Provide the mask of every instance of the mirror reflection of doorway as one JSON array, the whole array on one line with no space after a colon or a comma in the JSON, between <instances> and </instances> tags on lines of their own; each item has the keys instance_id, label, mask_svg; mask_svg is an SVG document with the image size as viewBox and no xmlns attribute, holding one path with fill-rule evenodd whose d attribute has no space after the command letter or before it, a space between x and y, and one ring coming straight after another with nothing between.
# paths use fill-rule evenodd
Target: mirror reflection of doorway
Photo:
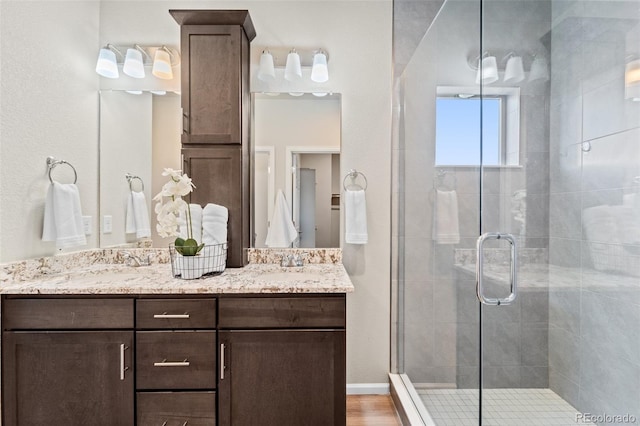
<instances>
[{"instance_id":1,"label":"mirror reflection of doorway","mask_svg":"<svg viewBox=\"0 0 640 426\"><path fill-rule=\"evenodd\" d=\"M291 152L291 193L292 218L300 237L294 242L294 246L304 248L322 247L327 248L340 246L340 205L339 201L340 187L340 164L339 153L331 152Z\"/></svg>"}]
</instances>

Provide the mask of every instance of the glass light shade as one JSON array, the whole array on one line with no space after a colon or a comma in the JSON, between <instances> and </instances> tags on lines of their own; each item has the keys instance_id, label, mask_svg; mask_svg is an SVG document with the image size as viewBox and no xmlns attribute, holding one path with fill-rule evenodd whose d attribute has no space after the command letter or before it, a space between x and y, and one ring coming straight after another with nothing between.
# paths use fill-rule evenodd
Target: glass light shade
<instances>
[{"instance_id":1,"label":"glass light shade","mask_svg":"<svg viewBox=\"0 0 640 426\"><path fill-rule=\"evenodd\" d=\"M259 80L266 81L271 81L275 79L275 72L273 56L267 51L266 51L261 54L259 68L257 76Z\"/></svg>"},{"instance_id":2,"label":"glass light shade","mask_svg":"<svg viewBox=\"0 0 640 426\"><path fill-rule=\"evenodd\" d=\"M168 52L162 48L160 48L155 52L154 59L152 69L152 75L158 78L168 80L173 78L173 73L171 65L171 60L170 56Z\"/></svg>"},{"instance_id":3,"label":"glass light shade","mask_svg":"<svg viewBox=\"0 0 640 426\"><path fill-rule=\"evenodd\" d=\"M295 97L299 97L304 95L304 92L289 92L289 95Z\"/></svg>"},{"instance_id":4,"label":"glass light shade","mask_svg":"<svg viewBox=\"0 0 640 426\"><path fill-rule=\"evenodd\" d=\"M101 48L99 54L96 67L96 72L101 76L114 79L119 77L116 56L112 50L108 48Z\"/></svg>"},{"instance_id":5,"label":"glass light shade","mask_svg":"<svg viewBox=\"0 0 640 426\"><path fill-rule=\"evenodd\" d=\"M317 97L323 97L328 95L328 92L313 92L312 94Z\"/></svg>"},{"instance_id":6,"label":"glass light shade","mask_svg":"<svg viewBox=\"0 0 640 426\"><path fill-rule=\"evenodd\" d=\"M313 64L311 74L311 80L315 82L321 83L325 82L329 80L328 68L327 63L327 58L325 54L321 52L319 52L314 55L313 60Z\"/></svg>"},{"instance_id":7,"label":"glass light shade","mask_svg":"<svg viewBox=\"0 0 640 426\"><path fill-rule=\"evenodd\" d=\"M134 78L144 78L145 76L144 65L142 55L140 51L134 48L128 48L127 51L123 68L123 72L127 75Z\"/></svg>"},{"instance_id":8,"label":"glass light shade","mask_svg":"<svg viewBox=\"0 0 640 426\"><path fill-rule=\"evenodd\" d=\"M134 95L142 95L143 91L141 90L126 90L126 93Z\"/></svg>"},{"instance_id":9,"label":"glass light shade","mask_svg":"<svg viewBox=\"0 0 640 426\"><path fill-rule=\"evenodd\" d=\"M625 68L625 98L636 102L640 102L640 59L639 59L628 62Z\"/></svg>"},{"instance_id":10,"label":"glass light shade","mask_svg":"<svg viewBox=\"0 0 640 426\"><path fill-rule=\"evenodd\" d=\"M293 50L288 54L286 62L284 78L289 81L294 81L298 80L302 78L302 71L301 66L300 57L297 52Z\"/></svg>"},{"instance_id":11,"label":"glass light shade","mask_svg":"<svg viewBox=\"0 0 640 426\"><path fill-rule=\"evenodd\" d=\"M162 96L166 95L167 92L164 90L150 90L150 94L151 93L155 95Z\"/></svg>"},{"instance_id":12,"label":"glass light shade","mask_svg":"<svg viewBox=\"0 0 640 426\"><path fill-rule=\"evenodd\" d=\"M498 80L498 74L497 61L495 56L488 56L483 58L480 65L480 61L476 77L476 84L490 84Z\"/></svg>"},{"instance_id":13,"label":"glass light shade","mask_svg":"<svg viewBox=\"0 0 640 426\"><path fill-rule=\"evenodd\" d=\"M504 75L504 83L516 83L520 82L524 80L525 76L523 65L522 57L518 56L511 56L507 62Z\"/></svg>"},{"instance_id":14,"label":"glass light shade","mask_svg":"<svg viewBox=\"0 0 640 426\"><path fill-rule=\"evenodd\" d=\"M528 81L531 82L539 80L545 81L549 81L549 72L547 63L546 59L540 56L536 56L531 66L529 77Z\"/></svg>"}]
</instances>

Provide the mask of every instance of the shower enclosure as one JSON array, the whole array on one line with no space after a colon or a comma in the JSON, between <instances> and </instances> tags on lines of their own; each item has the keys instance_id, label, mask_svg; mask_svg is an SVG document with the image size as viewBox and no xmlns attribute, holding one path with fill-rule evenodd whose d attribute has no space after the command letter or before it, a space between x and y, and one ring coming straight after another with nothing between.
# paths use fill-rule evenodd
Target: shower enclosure
<instances>
[{"instance_id":1,"label":"shower enclosure","mask_svg":"<svg viewBox=\"0 0 640 426\"><path fill-rule=\"evenodd\" d=\"M426 425L513 425L640 424L640 0L432 0L416 1L394 0L394 51L395 73L393 155L393 241L394 337L393 366Z\"/></svg>"}]
</instances>

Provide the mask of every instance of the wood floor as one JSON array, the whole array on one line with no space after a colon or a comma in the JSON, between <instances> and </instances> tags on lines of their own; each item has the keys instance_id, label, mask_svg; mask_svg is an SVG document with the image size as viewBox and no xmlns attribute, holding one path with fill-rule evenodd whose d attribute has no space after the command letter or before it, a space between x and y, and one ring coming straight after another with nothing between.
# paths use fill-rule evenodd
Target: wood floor
<instances>
[{"instance_id":1,"label":"wood floor","mask_svg":"<svg viewBox=\"0 0 640 426\"><path fill-rule=\"evenodd\" d=\"M390 395L347 395L347 426L402 426Z\"/></svg>"}]
</instances>

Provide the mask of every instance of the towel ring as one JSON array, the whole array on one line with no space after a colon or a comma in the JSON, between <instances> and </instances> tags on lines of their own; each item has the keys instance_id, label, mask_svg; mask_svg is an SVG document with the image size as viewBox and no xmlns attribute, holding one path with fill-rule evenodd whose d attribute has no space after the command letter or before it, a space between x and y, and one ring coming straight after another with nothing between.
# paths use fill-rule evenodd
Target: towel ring
<instances>
[{"instance_id":1,"label":"towel ring","mask_svg":"<svg viewBox=\"0 0 640 426\"><path fill-rule=\"evenodd\" d=\"M364 180L365 185L364 188L360 186L360 188L366 191L366 190L368 186L368 182L366 177L363 173L358 171L354 169L351 169L344 178L343 181L343 187L345 191L347 190L346 183L347 178L352 178L350 179L355 180L360 174Z\"/></svg>"},{"instance_id":2,"label":"towel ring","mask_svg":"<svg viewBox=\"0 0 640 426\"><path fill-rule=\"evenodd\" d=\"M57 165L64 164L68 165L73 170L74 176L74 184L77 183L77 178L78 178L76 169L75 168L72 164L64 160L57 160L53 157L47 157L48 176L51 183L53 184L54 182L51 175L52 171Z\"/></svg>"},{"instance_id":3,"label":"towel ring","mask_svg":"<svg viewBox=\"0 0 640 426\"><path fill-rule=\"evenodd\" d=\"M142 179L138 176L130 174L131 173L127 173L126 172L125 177L129 185L130 190L133 191L132 185L132 181L135 180L139 180L141 185L141 191L139 192L144 192L144 183Z\"/></svg>"}]
</instances>

